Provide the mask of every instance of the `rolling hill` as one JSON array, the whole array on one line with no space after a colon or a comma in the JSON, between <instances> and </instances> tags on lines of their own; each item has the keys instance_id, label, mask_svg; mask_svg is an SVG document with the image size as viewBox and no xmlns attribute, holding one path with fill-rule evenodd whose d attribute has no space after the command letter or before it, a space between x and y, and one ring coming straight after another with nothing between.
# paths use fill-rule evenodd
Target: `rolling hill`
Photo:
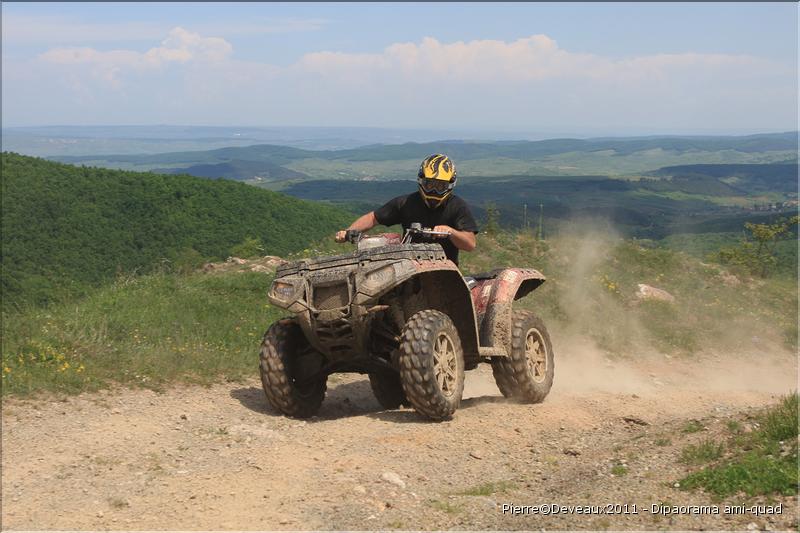
<instances>
[{"instance_id":1,"label":"rolling hill","mask_svg":"<svg viewBox=\"0 0 800 533\"><path fill-rule=\"evenodd\" d=\"M148 272L161 265L226 258L232 247L249 237L261 240L265 254L281 255L299 250L348 223L352 217L349 213L333 206L316 204L227 180L209 180L186 175L168 175L72 166L9 153L2 153L2 286L4 307L47 302L53 298L72 295L89 286L121 274Z\"/></svg>"},{"instance_id":2,"label":"rolling hill","mask_svg":"<svg viewBox=\"0 0 800 533\"><path fill-rule=\"evenodd\" d=\"M446 153L455 159L463 175L548 174L597 174L622 175L648 172L661 167L687 164L750 163L768 163L797 158L797 133L783 133L734 137L668 137L600 139L553 139L541 141L511 141L481 142L450 140L423 143L375 144L352 149L334 150L312 150L265 144L200 151L132 155L62 156L55 159L60 161L134 170L170 169L191 173L190 168L203 165L201 172L218 172L217 177L242 180L255 177L264 169L255 162L281 166L314 179L398 179L413 176L416 164L428 154L439 152ZM270 181L291 179L272 169ZM209 169L206 165L229 165Z\"/></svg>"},{"instance_id":3,"label":"rolling hill","mask_svg":"<svg viewBox=\"0 0 800 533\"><path fill-rule=\"evenodd\" d=\"M650 174L654 176L670 178L673 182L680 181L688 182L712 179L730 185L731 189L740 194L750 194L763 191L770 192L777 192L796 193L798 186L798 164L794 163L779 163L766 165L752 164L702 164L664 167Z\"/></svg>"}]
</instances>

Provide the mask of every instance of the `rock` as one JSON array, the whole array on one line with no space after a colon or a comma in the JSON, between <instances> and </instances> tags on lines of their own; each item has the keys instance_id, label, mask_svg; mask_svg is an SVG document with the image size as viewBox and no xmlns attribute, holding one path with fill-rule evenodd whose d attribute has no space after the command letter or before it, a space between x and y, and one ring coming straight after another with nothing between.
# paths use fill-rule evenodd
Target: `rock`
<instances>
[{"instance_id":1,"label":"rock","mask_svg":"<svg viewBox=\"0 0 800 533\"><path fill-rule=\"evenodd\" d=\"M577 450L572 448L565 448L564 447L563 452L565 455L578 456L580 455L580 451Z\"/></svg>"},{"instance_id":2,"label":"rock","mask_svg":"<svg viewBox=\"0 0 800 533\"><path fill-rule=\"evenodd\" d=\"M96 515L98 518L102 518L104 515L105 514L101 511L98 511L96 514Z\"/></svg>"},{"instance_id":3,"label":"rock","mask_svg":"<svg viewBox=\"0 0 800 533\"><path fill-rule=\"evenodd\" d=\"M470 451L469 454L470 457L477 459L483 459L483 457L484 457L482 453L478 451Z\"/></svg>"},{"instance_id":4,"label":"rock","mask_svg":"<svg viewBox=\"0 0 800 533\"><path fill-rule=\"evenodd\" d=\"M752 522L747 524L746 529L750 531L755 531L759 530L759 526L756 523Z\"/></svg>"},{"instance_id":5,"label":"rock","mask_svg":"<svg viewBox=\"0 0 800 533\"><path fill-rule=\"evenodd\" d=\"M636 294L636 297L641 300L652 300L674 302L675 298L669 293L667 291L644 284L638 284L638 290Z\"/></svg>"},{"instance_id":6,"label":"rock","mask_svg":"<svg viewBox=\"0 0 800 533\"><path fill-rule=\"evenodd\" d=\"M357 494L362 495L366 495L367 491L362 485L358 485L354 486L353 491Z\"/></svg>"},{"instance_id":7,"label":"rock","mask_svg":"<svg viewBox=\"0 0 800 533\"><path fill-rule=\"evenodd\" d=\"M202 266L202 271L205 272L209 272L214 270L217 269L217 265L213 263L207 263Z\"/></svg>"},{"instance_id":8,"label":"rock","mask_svg":"<svg viewBox=\"0 0 800 533\"><path fill-rule=\"evenodd\" d=\"M399 475L390 471L388 471L381 474L381 480L399 487L401 488L405 488L406 484Z\"/></svg>"},{"instance_id":9,"label":"rock","mask_svg":"<svg viewBox=\"0 0 800 533\"><path fill-rule=\"evenodd\" d=\"M261 263L268 267L276 267L287 263L287 261L279 257L275 256L265 256L261 259Z\"/></svg>"},{"instance_id":10,"label":"rock","mask_svg":"<svg viewBox=\"0 0 800 533\"><path fill-rule=\"evenodd\" d=\"M255 272L270 272L273 270L272 269L266 266L257 264L250 267L250 271Z\"/></svg>"},{"instance_id":11,"label":"rock","mask_svg":"<svg viewBox=\"0 0 800 533\"><path fill-rule=\"evenodd\" d=\"M180 418L182 419L180 420L188 420L188 418L186 414L181 414Z\"/></svg>"},{"instance_id":12,"label":"rock","mask_svg":"<svg viewBox=\"0 0 800 533\"><path fill-rule=\"evenodd\" d=\"M625 416L621 418L625 421L625 422L638 425L645 426L649 425L649 423L640 418L632 416Z\"/></svg>"},{"instance_id":13,"label":"rock","mask_svg":"<svg viewBox=\"0 0 800 533\"><path fill-rule=\"evenodd\" d=\"M727 286L737 286L741 284L741 280L736 276L732 274L726 272L722 272L718 275L723 284Z\"/></svg>"},{"instance_id":14,"label":"rock","mask_svg":"<svg viewBox=\"0 0 800 533\"><path fill-rule=\"evenodd\" d=\"M247 264L247 260L240 258L231 256L227 258L226 262L228 263L232 263L238 265L242 265Z\"/></svg>"}]
</instances>

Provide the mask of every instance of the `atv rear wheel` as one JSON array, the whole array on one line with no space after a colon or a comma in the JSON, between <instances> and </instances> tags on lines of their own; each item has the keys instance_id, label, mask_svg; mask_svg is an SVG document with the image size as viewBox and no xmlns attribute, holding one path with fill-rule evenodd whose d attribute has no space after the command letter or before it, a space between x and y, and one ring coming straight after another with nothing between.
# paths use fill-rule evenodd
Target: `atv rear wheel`
<instances>
[{"instance_id":1,"label":"atv rear wheel","mask_svg":"<svg viewBox=\"0 0 800 533\"><path fill-rule=\"evenodd\" d=\"M402 405L408 405L408 400L402 387L399 374L392 374L388 373L369 373L370 384L373 392L380 405L385 409L389 410L398 408Z\"/></svg>"},{"instance_id":2,"label":"atv rear wheel","mask_svg":"<svg viewBox=\"0 0 800 533\"><path fill-rule=\"evenodd\" d=\"M270 405L285 415L300 418L308 418L317 413L325 396L327 377L309 382L303 379L315 375L322 367L325 357L310 346L298 324L293 319L283 319L274 323L266 333L263 339L260 352L260 375L265 394Z\"/></svg>"},{"instance_id":3,"label":"atv rear wheel","mask_svg":"<svg viewBox=\"0 0 800 533\"><path fill-rule=\"evenodd\" d=\"M529 311L515 311L513 317L511 349L508 358L497 357L492 359L493 375L500 391L506 397L517 399L527 403L537 403L542 402L551 389L554 377L554 357L549 335L542 320Z\"/></svg>"},{"instance_id":4,"label":"atv rear wheel","mask_svg":"<svg viewBox=\"0 0 800 533\"><path fill-rule=\"evenodd\" d=\"M443 313L435 310L423 310L411 316L402 330L399 362L402 387L411 405L420 413L434 420L443 420L451 417L460 404L464 385L464 364L463 353L458 332L450 318Z\"/></svg>"}]
</instances>

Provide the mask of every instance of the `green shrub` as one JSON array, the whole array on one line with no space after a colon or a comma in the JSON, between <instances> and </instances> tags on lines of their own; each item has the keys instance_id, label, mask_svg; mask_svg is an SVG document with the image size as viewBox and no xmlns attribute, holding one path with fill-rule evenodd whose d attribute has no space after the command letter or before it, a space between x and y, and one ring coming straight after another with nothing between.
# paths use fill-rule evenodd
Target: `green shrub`
<instances>
[{"instance_id":1,"label":"green shrub","mask_svg":"<svg viewBox=\"0 0 800 533\"><path fill-rule=\"evenodd\" d=\"M265 255L265 248L260 238L255 238L248 236L240 243L231 248L230 253L231 256L243 258L253 258Z\"/></svg>"},{"instance_id":2,"label":"green shrub","mask_svg":"<svg viewBox=\"0 0 800 533\"><path fill-rule=\"evenodd\" d=\"M684 463L691 464L701 464L710 462L717 459L722 456L724 445L708 439L698 444L687 446L682 452L680 460Z\"/></svg>"},{"instance_id":3,"label":"green shrub","mask_svg":"<svg viewBox=\"0 0 800 533\"><path fill-rule=\"evenodd\" d=\"M751 433L742 435L737 434L730 441L729 448L734 456L719 464L712 465L689 475L681 481L681 487L688 490L703 488L719 496L728 496L743 492L750 496L775 494L794 495L798 493L798 394L794 393L783 398L779 404L768 409L757 418L758 424L757 429ZM698 458L702 455L704 461L713 460L717 450L710 444L706 449L695 448L687 457Z\"/></svg>"}]
</instances>

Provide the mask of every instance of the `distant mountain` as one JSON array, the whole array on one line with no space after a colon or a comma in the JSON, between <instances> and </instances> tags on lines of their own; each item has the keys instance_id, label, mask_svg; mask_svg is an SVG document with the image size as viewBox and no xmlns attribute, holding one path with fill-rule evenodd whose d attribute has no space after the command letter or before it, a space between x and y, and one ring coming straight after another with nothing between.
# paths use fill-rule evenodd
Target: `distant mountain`
<instances>
[{"instance_id":1,"label":"distant mountain","mask_svg":"<svg viewBox=\"0 0 800 533\"><path fill-rule=\"evenodd\" d=\"M2 287L4 306L29 302L44 303L55 296L72 294L84 287L101 282L121 273L146 272L166 260L173 262L183 257L220 260L226 258L232 247L250 237L260 239L264 245L264 254L280 255L300 250L349 223L353 216L339 208L301 200L277 193L226 180L210 180L184 175L168 175L72 166L4 152L2 158Z\"/></svg>"},{"instance_id":2,"label":"distant mountain","mask_svg":"<svg viewBox=\"0 0 800 533\"><path fill-rule=\"evenodd\" d=\"M444 138L508 138L509 134L501 132L480 132L357 127L263 127L154 125L150 126L65 126L3 127L2 132L4 149L27 155L47 157L58 156L159 153L193 150L208 150L232 146L248 146L258 144L270 144L317 150L346 149L377 143L398 143L412 141L423 142ZM527 138L546 138L542 134Z\"/></svg>"},{"instance_id":3,"label":"distant mountain","mask_svg":"<svg viewBox=\"0 0 800 533\"><path fill-rule=\"evenodd\" d=\"M175 152L155 154L122 155L106 155L101 158L109 162L143 165L173 165L180 164L191 165L203 163L213 163L228 162L233 160L266 162L281 165L294 160L315 157L330 152L318 152L277 145L267 145L262 144L243 147L228 147L205 151L197 151ZM63 156L51 158L51 159L67 163L78 163L99 159L95 156Z\"/></svg>"},{"instance_id":4,"label":"distant mountain","mask_svg":"<svg viewBox=\"0 0 800 533\"><path fill-rule=\"evenodd\" d=\"M70 163L84 163L114 168L188 173L201 176L243 180L265 179L269 181L316 179L394 179L415 174L415 162L432 153L448 153L461 167L463 175L497 175L530 173L533 166L537 173L574 174L592 174L603 173L621 175L651 171L660 167L686 163L765 163L784 160L797 154L797 136L793 133L734 137L665 137L626 139L553 139L541 141L510 141L480 142L449 140L423 143L375 144L352 149L334 150L311 150L268 144L259 144L243 147L229 147L212 150L130 155L61 156L53 159Z\"/></svg>"},{"instance_id":5,"label":"distant mountain","mask_svg":"<svg viewBox=\"0 0 800 533\"><path fill-rule=\"evenodd\" d=\"M278 180L301 179L311 179L307 175L267 161L260 162L256 161L235 160L227 163L193 165L185 168L154 168L153 172L172 174L187 174L198 177L213 178L223 177L227 179L238 180Z\"/></svg>"},{"instance_id":6,"label":"distant mountain","mask_svg":"<svg viewBox=\"0 0 800 533\"><path fill-rule=\"evenodd\" d=\"M490 157L503 157L527 160L553 155L571 152L589 152L612 151L617 155L622 156L649 150L658 150L684 152L691 151L714 151L731 150L748 153L771 151L786 151L797 150L798 142L796 133L783 133L738 137L662 137L639 139L601 139L597 140L565 139L554 139L539 141L500 142L490 143L444 141L424 144L410 143L399 145L376 145L334 152L327 156L333 159L370 160L403 159L417 156L421 153L443 152L458 160L466 160Z\"/></svg>"},{"instance_id":7,"label":"distant mountain","mask_svg":"<svg viewBox=\"0 0 800 533\"><path fill-rule=\"evenodd\" d=\"M598 140L564 139L554 139L539 141L518 141L474 142L453 140L423 143L385 144L375 144L353 149L312 151L282 146L262 144L245 147L232 147L208 151L142 155L107 155L102 158L108 161L141 164L215 162L237 159L251 161L270 161L277 164L284 164L293 160L312 158L319 158L331 160L373 161L411 159L419 158L419 153L430 153L443 152L458 160L465 160L489 157L507 157L523 159L532 159L544 156L572 152L612 151L621 156L648 150L683 151L711 151L732 150L749 153L771 151L796 151L798 146L797 136L794 132L736 137L664 137L637 139L602 139ZM75 156L71 157L58 157L59 162L77 162L90 160L95 156Z\"/></svg>"},{"instance_id":8,"label":"distant mountain","mask_svg":"<svg viewBox=\"0 0 800 533\"><path fill-rule=\"evenodd\" d=\"M687 183L713 180L728 185L731 190L747 194L764 191L773 192L798 192L798 163L794 162L789 164L768 164L764 165L750 164L705 164L674 166L664 167L650 174L654 176L671 178L674 183L682 182Z\"/></svg>"},{"instance_id":9,"label":"distant mountain","mask_svg":"<svg viewBox=\"0 0 800 533\"><path fill-rule=\"evenodd\" d=\"M626 235L651 238L660 238L684 226L692 231L739 231L745 220L756 220L752 204L776 204L757 216L765 219L791 209L789 200L797 198L797 164L767 164L763 165L692 165L662 168L651 173L652 177L632 180L614 179L604 176L535 176L470 176L461 180L454 191L469 203L474 213L482 217L487 204L493 203L500 213L502 224L517 227L525 223L524 205L528 205L527 222L541 203L547 219L568 220L577 217L591 217L609 219ZM361 211L374 209L392 197L416 191L416 184L410 180L365 181L347 180L308 180L290 183L283 191L298 198L327 201Z\"/></svg>"}]
</instances>

